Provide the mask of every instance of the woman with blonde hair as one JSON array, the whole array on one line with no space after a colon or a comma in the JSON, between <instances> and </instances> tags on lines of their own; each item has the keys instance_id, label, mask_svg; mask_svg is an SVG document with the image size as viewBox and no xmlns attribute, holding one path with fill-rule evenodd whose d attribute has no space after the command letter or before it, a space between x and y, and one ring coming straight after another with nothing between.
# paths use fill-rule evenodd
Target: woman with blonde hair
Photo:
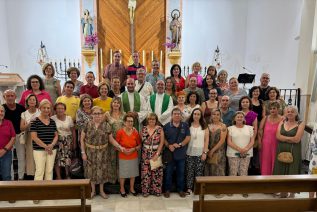
<instances>
[{"instance_id":1,"label":"woman with blonde hair","mask_svg":"<svg viewBox=\"0 0 317 212\"><path fill-rule=\"evenodd\" d=\"M52 104L47 100L45 99L40 102L39 107L41 112L39 116L32 122L30 127L31 137L33 141L33 153L35 164L35 175L34 180L53 180L53 170L58 146L56 145L58 141L58 136L56 124L54 120L50 118L50 114L52 109ZM39 203L38 200L34 200L35 205Z\"/></svg>"},{"instance_id":2,"label":"woman with blonde hair","mask_svg":"<svg viewBox=\"0 0 317 212\"><path fill-rule=\"evenodd\" d=\"M185 84L187 88L189 85L189 79L192 77L196 77L197 81L197 87L202 88L203 86L203 79L202 75L200 75L201 68L201 64L199 62L195 62L192 66L192 73L187 76Z\"/></svg>"},{"instance_id":3,"label":"woman with blonde hair","mask_svg":"<svg viewBox=\"0 0 317 212\"><path fill-rule=\"evenodd\" d=\"M86 178L90 179L92 191L91 194L92 199L96 195L95 186L97 184L99 184L100 192L100 196L107 200L108 196L104 191L104 183L108 182L115 183L116 179L115 177L111 175L112 171L108 151L109 146L110 148L110 143L121 151L123 151L123 149L113 137L112 134L111 128L108 122L103 120L103 109L95 105L91 110L92 120L86 124L81 132L81 137L80 141L82 158L84 162L84 169Z\"/></svg>"},{"instance_id":4,"label":"woman with blonde hair","mask_svg":"<svg viewBox=\"0 0 317 212\"><path fill-rule=\"evenodd\" d=\"M237 78L233 77L229 80L229 89L224 92L224 96L225 95L229 96L230 100L230 105L229 105L233 110L238 111L239 107L239 102L240 98L247 95L246 91L240 88L239 87L239 83Z\"/></svg>"}]
</instances>

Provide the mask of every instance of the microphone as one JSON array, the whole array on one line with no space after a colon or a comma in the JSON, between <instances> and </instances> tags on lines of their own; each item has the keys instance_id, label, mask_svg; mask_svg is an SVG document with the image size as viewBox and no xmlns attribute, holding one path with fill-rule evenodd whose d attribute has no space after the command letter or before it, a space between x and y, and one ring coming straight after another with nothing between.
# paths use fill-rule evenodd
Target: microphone
<instances>
[{"instance_id":1,"label":"microphone","mask_svg":"<svg viewBox=\"0 0 317 212\"><path fill-rule=\"evenodd\" d=\"M0 64L0 68L1 67L9 68L8 67L7 65Z\"/></svg>"},{"instance_id":2,"label":"microphone","mask_svg":"<svg viewBox=\"0 0 317 212\"><path fill-rule=\"evenodd\" d=\"M243 66L242 68L247 71L247 72L252 74L253 72L247 68Z\"/></svg>"}]
</instances>

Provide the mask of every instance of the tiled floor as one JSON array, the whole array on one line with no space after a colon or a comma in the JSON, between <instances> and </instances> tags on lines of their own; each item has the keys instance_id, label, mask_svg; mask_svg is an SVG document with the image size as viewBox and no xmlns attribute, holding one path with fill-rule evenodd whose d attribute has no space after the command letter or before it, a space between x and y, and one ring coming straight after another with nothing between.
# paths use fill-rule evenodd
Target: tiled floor
<instances>
[{"instance_id":1,"label":"tiled floor","mask_svg":"<svg viewBox=\"0 0 317 212\"><path fill-rule=\"evenodd\" d=\"M119 195L115 194L110 196L107 200L103 199L99 196L94 197L92 200L88 200L87 203L92 205L92 212L127 212L125 211L133 212L191 212L192 208L193 200L198 198L198 196L188 196L185 198L181 198L176 194L172 193L170 198L159 197L151 196L145 198L141 196L135 197L129 194L128 198L123 198ZM39 205L63 205L80 204L79 200L49 200L45 201L41 201ZM33 201L18 201L13 204L6 202L0 202L0 208L9 207L34 206ZM253 199L269 198L273 198L273 195L263 194L250 194L248 198ZM228 196L223 197L222 199L246 199L240 194L236 194L230 197ZM301 194L296 194L296 198L308 198L308 193L299 193ZM215 197L207 194L206 199L215 199Z\"/></svg>"}]
</instances>

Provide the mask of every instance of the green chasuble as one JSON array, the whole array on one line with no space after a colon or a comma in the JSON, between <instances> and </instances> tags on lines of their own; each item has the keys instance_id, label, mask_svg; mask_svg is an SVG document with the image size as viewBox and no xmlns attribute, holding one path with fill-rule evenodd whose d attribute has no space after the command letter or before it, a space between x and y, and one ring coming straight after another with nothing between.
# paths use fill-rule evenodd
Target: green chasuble
<instances>
[{"instance_id":1,"label":"green chasuble","mask_svg":"<svg viewBox=\"0 0 317 212\"><path fill-rule=\"evenodd\" d=\"M161 114L163 114L167 109L169 104L170 98L170 96L164 93L162 106L161 110ZM150 96L150 105L153 113L155 113L155 108L156 94L154 94Z\"/></svg>"},{"instance_id":2,"label":"green chasuble","mask_svg":"<svg viewBox=\"0 0 317 212\"><path fill-rule=\"evenodd\" d=\"M133 111L130 110L130 105L128 96L128 92L124 92L123 94L122 92L122 103L124 112L126 112L126 113L130 111L130 112L140 112L141 103L140 96L138 92L134 92L134 107ZM135 119L134 122L134 126L139 132L139 123L138 119Z\"/></svg>"},{"instance_id":3,"label":"green chasuble","mask_svg":"<svg viewBox=\"0 0 317 212\"><path fill-rule=\"evenodd\" d=\"M130 110L130 105L128 96L128 92L124 92L122 95L122 100L123 108L124 112L129 112ZM135 92L134 93L134 110L130 112L140 112L140 105L141 107L140 97L139 93Z\"/></svg>"}]
</instances>

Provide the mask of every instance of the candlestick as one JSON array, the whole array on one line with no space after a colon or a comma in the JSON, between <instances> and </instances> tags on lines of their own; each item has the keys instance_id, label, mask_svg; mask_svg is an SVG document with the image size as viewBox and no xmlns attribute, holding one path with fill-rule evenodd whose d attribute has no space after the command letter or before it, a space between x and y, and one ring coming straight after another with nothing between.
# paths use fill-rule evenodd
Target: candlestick
<instances>
[{"instance_id":1,"label":"candlestick","mask_svg":"<svg viewBox=\"0 0 317 212\"><path fill-rule=\"evenodd\" d=\"M154 59L154 51L152 49L151 54L151 63Z\"/></svg>"},{"instance_id":2,"label":"candlestick","mask_svg":"<svg viewBox=\"0 0 317 212\"><path fill-rule=\"evenodd\" d=\"M143 49L142 54L143 61L142 62L145 67L145 62L146 64L145 59L145 51Z\"/></svg>"}]
</instances>

